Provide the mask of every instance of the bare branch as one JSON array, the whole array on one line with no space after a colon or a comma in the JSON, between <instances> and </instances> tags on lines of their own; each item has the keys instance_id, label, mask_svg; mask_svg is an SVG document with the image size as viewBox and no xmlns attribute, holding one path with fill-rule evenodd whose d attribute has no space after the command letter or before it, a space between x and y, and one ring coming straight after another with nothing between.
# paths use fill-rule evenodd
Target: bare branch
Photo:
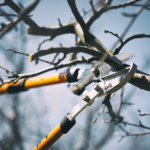
<instances>
[{"instance_id":1,"label":"bare branch","mask_svg":"<svg viewBox=\"0 0 150 150\"><path fill-rule=\"evenodd\" d=\"M122 101L122 103L120 104L125 105L123 104L128 105L135 105L133 103L127 102L126 101Z\"/></svg>"},{"instance_id":2,"label":"bare branch","mask_svg":"<svg viewBox=\"0 0 150 150\"><path fill-rule=\"evenodd\" d=\"M124 90L124 86L121 90L120 100L119 103L116 114L119 115L122 103Z\"/></svg>"},{"instance_id":3,"label":"bare branch","mask_svg":"<svg viewBox=\"0 0 150 150\"><path fill-rule=\"evenodd\" d=\"M122 38L118 36L117 32L116 34L112 32L105 30L104 29L105 33L109 33L117 37L121 43L122 45L123 41L122 43Z\"/></svg>"},{"instance_id":4,"label":"bare branch","mask_svg":"<svg viewBox=\"0 0 150 150\"><path fill-rule=\"evenodd\" d=\"M83 60L84 59L79 59L66 63L60 65L55 67L50 67L46 69L40 71L32 74L18 74L18 75L20 79L32 77L39 75L52 70L57 70L65 67L72 66L77 64L90 63L95 60L98 60L94 57L88 57L90 58L86 58ZM11 76L10 77L11 79Z\"/></svg>"},{"instance_id":5,"label":"bare branch","mask_svg":"<svg viewBox=\"0 0 150 150\"><path fill-rule=\"evenodd\" d=\"M29 54L20 52L18 52L9 48L5 49L8 50L18 54L23 54L21 55L29 56ZM51 63L45 60L37 58L39 60L46 63L51 64Z\"/></svg>"},{"instance_id":6,"label":"bare branch","mask_svg":"<svg viewBox=\"0 0 150 150\"><path fill-rule=\"evenodd\" d=\"M19 15L11 14L0 14L0 16L8 16L19 17ZM27 15L27 17L32 17L33 15L34 14L31 14Z\"/></svg>"},{"instance_id":7,"label":"bare branch","mask_svg":"<svg viewBox=\"0 0 150 150\"><path fill-rule=\"evenodd\" d=\"M130 133L122 134L124 133L115 132L114 135L125 137L128 136L138 136L150 134L150 131L146 131L148 132L140 132Z\"/></svg>"},{"instance_id":8,"label":"bare branch","mask_svg":"<svg viewBox=\"0 0 150 150\"><path fill-rule=\"evenodd\" d=\"M27 32L28 34L37 35L47 36L51 36L51 40L55 38L55 37L63 34L74 33L75 33L74 30L74 23L67 23L69 24L64 25L66 24L62 25L62 27L58 26L54 27L39 27L39 28L38 30L34 30L32 27L28 28Z\"/></svg>"},{"instance_id":9,"label":"bare branch","mask_svg":"<svg viewBox=\"0 0 150 150\"><path fill-rule=\"evenodd\" d=\"M123 38L127 33L135 21L136 19L143 10L146 5L148 4L150 0L145 0L145 1L142 5L142 7L136 9L135 12L136 16L135 14L134 16L129 23L123 32L121 36L122 40ZM111 49L114 49L118 43L120 41L116 41L112 47Z\"/></svg>"},{"instance_id":10,"label":"bare branch","mask_svg":"<svg viewBox=\"0 0 150 150\"><path fill-rule=\"evenodd\" d=\"M105 96L105 100L104 98L103 104L105 104L108 110L108 112L110 116L115 123L117 123L123 120L123 117L120 116L115 113L114 112L111 105L110 100L111 95L109 95Z\"/></svg>"},{"instance_id":11,"label":"bare branch","mask_svg":"<svg viewBox=\"0 0 150 150\"><path fill-rule=\"evenodd\" d=\"M31 11L36 7L39 2L39 0L36 0L26 8L22 10L19 14L19 17L16 19L15 19L4 27L2 31L1 30L0 38L9 31L20 21L30 13L30 11Z\"/></svg>"},{"instance_id":12,"label":"bare branch","mask_svg":"<svg viewBox=\"0 0 150 150\"><path fill-rule=\"evenodd\" d=\"M89 2L91 6L93 13L94 15L95 13L96 12L94 7L93 0L90 0Z\"/></svg>"},{"instance_id":13,"label":"bare branch","mask_svg":"<svg viewBox=\"0 0 150 150\"><path fill-rule=\"evenodd\" d=\"M4 69L7 73L8 75L9 72L13 74L13 77L18 77L18 74L17 73L5 68L1 66L0 67L0 68Z\"/></svg>"},{"instance_id":14,"label":"bare branch","mask_svg":"<svg viewBox=\"0 0 150 150\"><path fill-rule=\"evenodd\" d=\"M61 21L58 17L59 26L62 27L63 25L62 26Z\"/></svg>"},{"instance_id":15,"label":"bare branch","mask_svg":"<svg viewBox=\"0 0 150 150\"><path fill-rule=\"evenodd\" d=\"M86 23L88 27L89 28L95 20L99 18L104 12L114 9L121 8L128 6L130 6L130 5L135 3L141 0L132 0L118 5L110 5L111 3L111 1L106 1L104 5L101 5L103 6L99 8L96 13L86 20Z\"/></svg>"},{"instance_id":16,"label":"bare branch","mask_svg":"<svg viewBox=\"0 0 150 150\"><path fill-rule=\"evenodd\" d=\"M30 18L28 17L24 17L23 19L25 23L29 25L31 28L32 26L32 29L36 31L37 30L39 30L39 28L37 24ZM14 3L15 2L11 0L7 0L6 4L18 14L20 14L21 10L20 7L19 7Z\"/></svg>"},{"instance_id":17,"label":"bare branch","mask_svg":"<svg viewBox=\"0 0 150 150\"><path fill-rule=\"evenodd\" d=\"M67 0L70 7L76 19L80 25L84 33L85 37L89 38L88 37L90 36L87 26L79 13L76 6L75 1L76 0Z\"/></svg>"},{"instance_id":18,"label":"bare branch","mask_svg":"<svg viewBox=\"0 0 150 150\"><path fill-rule=\"evenodd\" d=\"M124 45L128 42L135 39L140 38L150 38L150 35L141 33L142 34L136 34L131 36L126 39L115 49L114 54L114 55L118 54Z\"/></svg>"},{"instance_id":19,"label":"bare branch","mask_svg":"<svg viewBox=\"0 0 150 150\"><path fill-rule=\"evenodd\" d=\"M140 111L142 110L137 109L137 111L138 111L140 116L150 115L150 113L145 113Z\"/></svg>"},{"instance_id":20,"label":"bare branch","mask_svg":"<svg viewBox=\"0 0 150 150\"><path fill-rule=\"evenodd\" d=\"M60 64L60 62L64 60L66 58L66 54L64 53L63 52L64 56L60 59L57 59L59 60L55 63L52 62L54 61L49 62L53 65L56 66L59 64ZM54 58L56 58L59 53L57 53ZM53 58L53 60L54 60L54 59Z\"/></svg>"},{"instance_id":21,"label":"bare branch","mask_svg":"<svg viewBox=\"0 0 150 150\"><path fill-rule=\"evenodd\" d=\"M94 124L97 120L100 115L104 110L105 109L105 105L102 105L102 107L97 115L93 120L91 123L92 124Z\"/></svg>"}]
</instances>

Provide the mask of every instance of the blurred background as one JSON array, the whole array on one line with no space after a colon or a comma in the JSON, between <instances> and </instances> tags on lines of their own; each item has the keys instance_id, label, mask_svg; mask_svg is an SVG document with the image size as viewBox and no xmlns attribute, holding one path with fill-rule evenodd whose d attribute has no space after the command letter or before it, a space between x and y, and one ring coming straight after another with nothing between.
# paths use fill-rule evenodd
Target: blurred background
<instances>
[{"instance_id":1,"label":"blurred background","mask_svg":"<svg viewBox=\"0 0 150 150\"><path fill-rule=\"evenodd\" d=\"M34 147L55 127L66 114L70 112L75 105L82 100L81 96L77 96L72 93L67 83L49 86L29 90L21 93L8 95L0 95L0 150L28 150ZM147 131L147 129L126 125L120 124L121 128L112 122L106 124L104 120L111 120L106 107L103 113L100 114L97 120L94 124L91 124L94 118L98 115L99 111L103 108L102 103L104 97L100 98L96 98L95 102L91 107L87 107L76 119L76 125L65 135L60 138L50 149L53 150L108 150L108 149L115 150L123 149L121 150L148 150L150 146L149 139L150 139L150 135L138 136L127 136L120 141L120 136L113 135L115 132L124 133L122 128L130 133ZM10 48L17 51L31 54L37 50L39 43L49 37L28 35L27 30L28 26L22 21L16 25L17 31L14 29L5 35L0 40L0 65L6 68L14 71L18 73L33 73L49 67L51 66L48 64L39 62L39 64L35 66L35 62L29 62L28 57L14 53L10 51L6 51L6 48ZM127 13L132 14L136 12L138 8L137 6L130 6L128 7L111 10L105 13L91 25L90 30L103 44L108 50L112 50L120 44L114 45L118 39L112 35L104 32L105 29L121 36L132 19L131 17L126 17L121 13ZM139 116L138 108L144 112L150 112L150 93L146 91L139 89L128 83L124 88L123 99L124 102L128 102L130 105L123 104L119 113L124 119L124 121L138 125L140 120L143 125L150 127L150 116ZM32 12L32 19L40 26L58 26L58 18L60 19L62 24L66 24L74 18L67 1L57 0L42 0ZM134 39L128 43L122 48L121 52L131 52L135 54L135 58L126 63L131 64L132 61L137 65L139 70L150 73L150 67L149 54L150 42L148 38ZM137 18L123 38L123 40L134 34L141 33L150 34L150 22L149 18L150 14L149 10L143 9L142 13L139 14ZM71 34L65 34L57 37L51 41L47 41L42 45L41 49L52 47L57 47L61 43L62 45L67 47L75 45L75 36ZM83 9L88 10L90 5L88 0L76 0L76 4L80 14L83 14ZM111 98L112 109L116 112L120 99L121 89ZM28 6L31 1L27 0L22 1L14 0L15 3L21 2L24 7ZM15 14L15 12L5 5L0 9L2 9L9 13ZM92 66L83 64L71 67L72 68L89 68ZM126 0L113 0L112 5L128 2ZM4 70L0 69L0 77L5 80L6 79ZM45 74L52 74L56 72L62 72L66 71L66 68L55 71L48 72ZM55 55L44 56L43 59L50 61ZM0 22L5 22L9 21L4 17L0 16ZM85 20L92 15L92 11L84 17ZM89 56L84 54L78 54L76 58L81 58L81 56ZM69 62L70 60L69 56L62 62ZM145 1L141 0L139 4ZM91 89L90 85L87 90ZM0 3L4 1L0 0Z\"/></svg>"}]
</instances>

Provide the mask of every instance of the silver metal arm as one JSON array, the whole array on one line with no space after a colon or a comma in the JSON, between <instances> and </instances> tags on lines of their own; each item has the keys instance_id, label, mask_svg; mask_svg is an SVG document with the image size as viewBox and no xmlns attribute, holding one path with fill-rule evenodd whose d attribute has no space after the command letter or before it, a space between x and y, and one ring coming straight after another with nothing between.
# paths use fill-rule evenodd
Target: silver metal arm
<instances>
[{"instance_id":1,"label":"silver metal arm","mask_svg":"<svg viewBox=\"0 0 150 150\"><path fill-rule=\"evenodd\" d=\"M74 120L78 114L88 106L92 105L96 97L100 97L104 95L110 94L115 92L121 88L131 79L133 75L136 71L137 67L136 65L132 63L130 66L131 67L128 67L119 71L113 73L109 75L104 76L101 78L100 79L101 81L97 83L94 84L93 88L89 93L86 89L83 93L82 96L82 98L84 101L79 102L72 110L68 117L70 121Z\"/></svg>"}]
</instances>

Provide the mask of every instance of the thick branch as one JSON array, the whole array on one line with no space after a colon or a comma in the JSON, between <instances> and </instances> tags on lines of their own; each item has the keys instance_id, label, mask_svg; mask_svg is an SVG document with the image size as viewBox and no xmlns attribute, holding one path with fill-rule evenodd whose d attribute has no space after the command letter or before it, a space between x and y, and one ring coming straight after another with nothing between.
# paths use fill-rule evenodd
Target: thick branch
<instances>
[{"instance_id":1,"label":"thick branch","mask_svg":"<svg viewBox=\"0 0 150 150\"><path fill-rule=\"evenodd\" d=\"M72 11L76 19L80 25L84 33L84 36L89 37L90 36L87 26L79 13L76 6L75 1L76 0L67 0Z\"/></svg>"},{"instance_id":2,"label":"thick branch","mask_svg":"<svg viewBox=\"0 0 150 150\"><path fill-rule=\"evenodd\" d=\"M29 60L32 61L39 57L50 54L57 53L65 53L67 54L76 52L80 52L92 55L96 57L97 59L101 58L105 58L104 59L103 61L104 61L108 64L113 68L115 69L119 69L123 68L123 66L120 60L118 60L114 55L113 57L107 56L108 55L104 53L104 54L95 50L88 48L80 46L75 46L77 47L52 47L48 49L42 50L38 51L40 52L35 52L29 56Z\"/></svg>"},{"instance_id":3,"label":"thick branch","mask_svg":"<svg viewBox=\"0 0 150 150\"><path fill-rule=\"evenodd\" d=\"M56 27L39 27L38 30L36 30L33 28L32 27L28 28L27 32L28 34L37 35L47 36L51 36L51 40L55 37L59 35L71 33L75 33L74 30L74 25L72 24L65 24L67 25L63 25L61 28L60 26Z\"/></svg>"}]
</instances>

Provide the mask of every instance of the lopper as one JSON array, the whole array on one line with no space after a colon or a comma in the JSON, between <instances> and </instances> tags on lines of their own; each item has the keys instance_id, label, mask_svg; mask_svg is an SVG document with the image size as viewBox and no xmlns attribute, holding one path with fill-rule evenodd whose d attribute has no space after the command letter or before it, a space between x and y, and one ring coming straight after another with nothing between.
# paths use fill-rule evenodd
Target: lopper
<instances>
[{"instance_id":1,"label":"lopper","mask_svg":"<svg viewBox=\"0 0 150 150\"><path fill-rule=\"evenodd\" d=\"M115 92L121 88L131 79L133 75L136 71L137 66L133 63L129 66L119 71L110 73L112 69L108 64L104 63L97 63L96 65L89 69L71 69L64 73L59 73L55 74L32 78L22 79L20 80L15 84L12 82L4 84L0 87L0 94L9 93L15 93L28 90L28 89L36 87L40 87L42 86L55 84L67 82L76 82L71 88L72 92L77 95L81 95L82 93L82 101L77 104L72 110L70 113L66 114L66 115L56 127L32 150L46 150L52 145L64 134L68 133L69 130L74 126L76 122L75 119L87 106L91 106L93 104L96 97L100 97L104 95L110 94ZM131 53L122 53L115 56L120 62L121 64L133 58L135 54ZM94 83L93 88L89 92L85 89L87 85L92 84Z\"/></svg>"}]
</instances>

